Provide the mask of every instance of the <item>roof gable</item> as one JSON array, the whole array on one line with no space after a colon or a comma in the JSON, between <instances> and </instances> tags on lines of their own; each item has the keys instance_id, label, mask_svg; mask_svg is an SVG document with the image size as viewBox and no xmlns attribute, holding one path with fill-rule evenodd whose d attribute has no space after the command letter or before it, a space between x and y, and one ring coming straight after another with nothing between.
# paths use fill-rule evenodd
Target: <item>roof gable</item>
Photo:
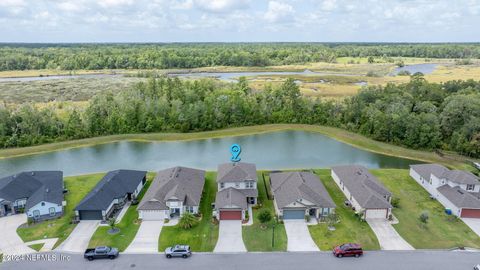
<instances>
[{"instance_id":1,"label":"roof gable","mask_svg":"<svg viewBox=\"0 0 480 270\"><path fill-rule=\"evenodd\" d=\"M232 163L225 163L218 166L217 178L217 182L221 183L230 182L242 182L248 180L253 180L257 181L257 175L256 168L255 164L240 162L234 162Z\"/></svg>"}]
</instances>

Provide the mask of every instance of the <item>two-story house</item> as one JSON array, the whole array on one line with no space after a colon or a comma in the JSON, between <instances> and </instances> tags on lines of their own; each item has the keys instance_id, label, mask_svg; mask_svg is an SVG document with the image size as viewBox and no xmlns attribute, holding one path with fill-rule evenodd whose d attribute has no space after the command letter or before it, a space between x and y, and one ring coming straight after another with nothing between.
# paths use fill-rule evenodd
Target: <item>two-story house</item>
<instances>
[{"instance_id":1,"label":"two-story house","mask_svg":"<svg viewBox=\"0 0 480 270\"><path fill-rule=\"evenodd\" d=\"M153 182L140 203L137 209L139 212L139 218L143 220L160 220L169 219L175 216L180 216L185 212L189 212L194 214L198 214L203 189L205 181L205 171L201 170L184 167L172 167L158 172Z\"/></svg>"},{"instance_id":2,"label":"two-story house","mask_svg":"<svg viewBox=\"0 0 480 270\"><path fill-rule=\"evenodd\" d=\"M257 187L257 173L255 164L239 162L221 164L218 166L217 179L218 191L216 196L215 205L215 216L220 220L244 220L246 211L248 211L248 207L257 203L258 192Z\"/></svg>"},{"instance_id":3,"label":"two-story house","mask_svg":"<svg viewBox=\"0 0 480 270\"><path fill-rule=\"evenodd\" d=\"M446 210L459 217L474 218L480 218L480 179L470 172L459 170L451 170L439 164L419 164L410 166L410 176L429 192L432 197L437 199L446 209Z\"/></svg>"}]
</instances>

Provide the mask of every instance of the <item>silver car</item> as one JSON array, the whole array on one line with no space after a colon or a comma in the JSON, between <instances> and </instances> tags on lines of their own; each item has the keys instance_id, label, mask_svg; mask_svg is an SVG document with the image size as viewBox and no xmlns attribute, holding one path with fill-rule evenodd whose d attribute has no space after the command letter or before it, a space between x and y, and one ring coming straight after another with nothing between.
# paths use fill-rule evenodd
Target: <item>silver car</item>
<instances>
[{"instance_id":1,"label":"silver car","mask_svg":"<svg viewBox=\"0 0 480 270\"><path fill-rule=\"evenodd\" d=\"M186 258L190 256L192 254L188 245L174 245L176 246L166 248L165 250L165 254L167 258L178 257Z\"/></svg>"}]
</instances>

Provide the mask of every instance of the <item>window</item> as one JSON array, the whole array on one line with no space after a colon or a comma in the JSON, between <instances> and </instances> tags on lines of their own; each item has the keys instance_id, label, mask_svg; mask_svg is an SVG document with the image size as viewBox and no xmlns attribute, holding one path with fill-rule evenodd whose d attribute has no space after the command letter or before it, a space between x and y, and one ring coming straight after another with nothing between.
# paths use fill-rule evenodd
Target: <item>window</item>
<instances>
[{"instance_id":1,"label":"window","mask_svg":"<svg viewBox=\"0 0 480 270\"><path fill-rule=\"evenodd\" d=\"M34 218L38 218L40 215L40 211L38 210L34 210L33 213Z\"/></svg>"},{"instance_id":2,"label":"window","mask_svg":"<svg viewBox=\"0 0 480 270\"><path fill-rule=\"evenodd\" d=\"M254 188L254 183L256 182L252 181L248 181L247 183L246 181L246 188Z\"/></svg>"},{"instance_id":3,"label":"window","mask_svg":"<svg viewBox=\"0 0 480 270\"><path fill-rule=\"evenodd\" d=\"M225 184L224 186L224 183L220 183L220 188L224 188Z\"/></svg>"},{"instance_id":4,"label":"window","mask_svg":"<svg viewBox=\"0 0 480 270\"><path fill-rule=\"evenodd\" d=\"M194 212L194 210L193 206L186 206L185 209L187 212L192 213Z\"/></svg>"},{"instance_id":5,"label":"window","mask_svg":"<svg viewBox=\"0 0 480 270\"><path fill-rule=\"evenodd\" d=\"M473 184L468 184L466 188L467 191L473 191L475 189L475 185Z\"/></svg>"},{"instance_id":6,"label":"window","mask_svg":"<svg viewBox=\"0 0 480 270\"><path fill-rule=\"evenodd\" d=\"M238 188L240 187L240 183L235 183L235 187Z\"/></svg>"},{"instance_id":7,"label":"window","mask_svg":"<svg viewBox=\"0 0 480 270\"><path fill-rule=\"evenodd\" d=\"M42 201L41 206L45 206L45 202L43 202Z\"/></svg>"},{"instance_id":8,"label":"window","mask_svg":"<svg viewBox=\"0 0 480 270\"><path fill-rule=\"evenodd\" d=\"M55 216L56 212L54 207L50 207L49 210L49 215L51 216Z\"/></svg>"}]
</instances>

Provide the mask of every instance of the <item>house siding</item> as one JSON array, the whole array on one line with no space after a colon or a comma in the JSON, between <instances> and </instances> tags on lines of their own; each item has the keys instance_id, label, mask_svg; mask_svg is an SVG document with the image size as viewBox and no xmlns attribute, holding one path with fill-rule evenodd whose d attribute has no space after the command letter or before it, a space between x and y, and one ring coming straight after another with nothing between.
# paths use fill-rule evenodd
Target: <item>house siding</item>
<instances>
[{"instance_id":1,"label":"house siding","mask_svg":"<svg viewBox=\"0 0 480 270\"><path fill-rule=\"evenodd\" d=\"M37 219L40 220L55 218L62 215L63 213L63 206L48 202L41 202L36 205L32 207L27 211L26 210L27 217L32 218L34 218L34 211L39 211L40 215ZM55 210L55 214L54 216L50 216L50 208L54 208ZM44 206L42 206L42 203L44 203Z\"/></svg>"}]
</instances>

